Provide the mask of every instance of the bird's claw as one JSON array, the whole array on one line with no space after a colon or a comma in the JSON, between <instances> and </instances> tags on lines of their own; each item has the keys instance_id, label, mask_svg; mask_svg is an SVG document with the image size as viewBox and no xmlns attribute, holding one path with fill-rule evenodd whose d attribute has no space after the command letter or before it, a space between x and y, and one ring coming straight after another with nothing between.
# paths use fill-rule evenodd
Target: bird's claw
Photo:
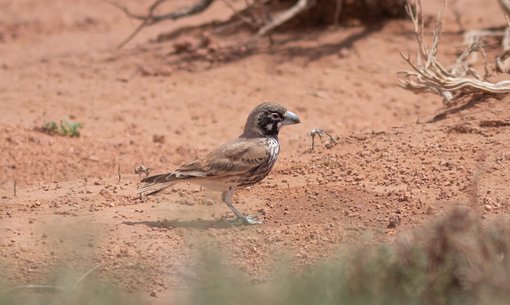
<instances>
[{"instance_id":1,"label":"bird's claw","mask_svg":"<svg viewBox=\"0 0 510 305\"><path fill-rule=\"evenodd\" d=\"M243 218L243 223L251 225L260 224L262 224L262 221L258 220L256 217L248 215Z\"/></svg>"}]
</instances>

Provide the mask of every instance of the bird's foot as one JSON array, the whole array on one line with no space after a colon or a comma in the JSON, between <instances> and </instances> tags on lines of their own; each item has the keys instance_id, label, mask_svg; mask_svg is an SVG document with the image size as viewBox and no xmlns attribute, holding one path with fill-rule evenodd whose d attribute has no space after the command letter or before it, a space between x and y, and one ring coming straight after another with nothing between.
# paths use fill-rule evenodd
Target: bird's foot
<instances>
[{"instance_id":1,"label":"bird's foot","mask_svg":"<svg viewBox=\"0 0 510 305\"><path fill-rule=\"evenodd\" d=\"M257 218L253 216L247 215L242 218L243 223L245 224L252 225L260 224L264 223L262 221L257 219Z\"/></svg>"},{"instance_id":2,"label":"bird's foot","mask_svg":"<svg viewBox=\"0 0 510 305\"><path fill-rule=\"evenodd\" d=\"M230 221L232 225L254 225L260 224L264 223L256 218L256 217L248 215L246 216L242 215L244 216L240 216L235 219L231 221Z\"/></svg>"}]
</instances>

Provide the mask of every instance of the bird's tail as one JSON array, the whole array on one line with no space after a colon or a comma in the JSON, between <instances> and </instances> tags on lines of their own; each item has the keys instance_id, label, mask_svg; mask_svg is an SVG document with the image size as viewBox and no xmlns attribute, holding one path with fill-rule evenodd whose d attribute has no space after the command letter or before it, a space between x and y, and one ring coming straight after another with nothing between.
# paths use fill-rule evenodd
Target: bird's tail
<instances>
[{"instance_id":1,"label":"bird's tail","mask_svg":"<svg viewBox=\"0 0 510 305\"><path fill-rule=\"evenodd\" d=\"M142 180L137 192L139 194L143 194L146 196L154 195L173 185L178 182L179 179L172 173L165 173L167 174L162 174L150 176L143 179Z\"/></svg>"}]
</instances>

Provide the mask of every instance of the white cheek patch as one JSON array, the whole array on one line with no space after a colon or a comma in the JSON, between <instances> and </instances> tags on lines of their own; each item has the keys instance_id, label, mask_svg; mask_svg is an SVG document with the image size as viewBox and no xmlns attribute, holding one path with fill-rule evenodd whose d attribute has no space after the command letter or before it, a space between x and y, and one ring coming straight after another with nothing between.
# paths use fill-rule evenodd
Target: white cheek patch
<instances>
[{"instance_id":1,"label":"white cheek patch","mask_svg":"<svg viewBox=\"0 0 510 305\"><path fill-rule=\"evenodd\" d=\"M270 123L266 125L266 130L271 131L273 129L273 125L274 124Z\"/></svg>"}]
</instances>

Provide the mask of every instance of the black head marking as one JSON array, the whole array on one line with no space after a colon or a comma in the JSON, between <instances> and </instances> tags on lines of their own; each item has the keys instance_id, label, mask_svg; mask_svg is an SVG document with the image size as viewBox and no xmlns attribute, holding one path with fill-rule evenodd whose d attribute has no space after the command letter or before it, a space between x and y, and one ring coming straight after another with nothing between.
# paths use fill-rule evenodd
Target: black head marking
<instances>
[{"instance_id":1,"label":"black head marking","mask_svg":"<svg viewBox=\"0 0 510 305\"><path fill-rule=\"evenodd\" d=\"M247 120L242 137L273 137L277 138L281 126L287 112L286 108L280 105L272 103L264 103L257 106L250 114Z\"/></svg>"}]
</instances>

